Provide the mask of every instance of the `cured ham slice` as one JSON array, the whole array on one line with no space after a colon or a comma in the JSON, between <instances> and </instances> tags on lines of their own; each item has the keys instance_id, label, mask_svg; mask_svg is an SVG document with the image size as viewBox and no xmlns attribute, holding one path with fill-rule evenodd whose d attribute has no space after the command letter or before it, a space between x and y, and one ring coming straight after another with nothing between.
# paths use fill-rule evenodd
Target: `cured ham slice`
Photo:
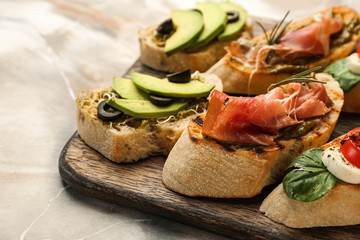
<instances>
[{"instance_id":1,"label":"cured ham slice","mask_svg":"<svg viewBox=\"0 0 360 240\"><path fill-rule=\"evenodd\" d=\"M298 83L292 83L287 85L273 89L267 94L254 97L232 97L218 91L213 91L210 97L208 110L204 120L203 131L205 135L223 142L236 143L248 143L266 145L270 145L274 143L274 139L279 135L278 131L282 128L300 123L305 119L325 114L331 110L327 107L331 105L331 102L322 83L311 83L305 86Z\"/></svg>"},{"instance_id":2,"label":"cured ham slice","mask_svg":"<svg viewBox=\"0 0 360 240\"><path fill-rule=\"evenodd\" d=\"M323 84L314 82L309 84L309 87L303 87L301 84L293 83L286 85L284 90L288 93L280 97L277 98L282 99L282 103L288 114L293 118L300 120L302 120L327 113L332 102L328 96L324 87L323 88Z\"/></svg>"},{"instance_id":3,"label":"cured ham slice","mask_svg":"<svg viewBox=\"0 0 360 240\"><path fill-rule=\"evenodd\" d=\"M337 19L323 14L319 14L314 17L315 22L309 25L293 31L285 31L283 34L274 45L255 45L255 44L245 40L232 42L231 46L226 48L227 52L237 60L246 66L258 64L261 67L267 66L279 62L291 62L300 57L303 57L315 55L324 56L328 55L330 47L330 36L338 32L343 28L343 24ZM276 54L269 55L272 49Z\"/></svg>"},{"instance_id":4,"label":"cured ham slice","mask_svg":"<svg viewBox=\"0 0 360 240\"><path fill-rule=\"evenodd\" d=\"M334 18L328 16L323 14L320 14L315 17L316 21L308 26L299 29L289 33L284 33L282 37L277 41L278 46L277 53L281 58L289 60L296 58L298 56L303 56L308 54L321 55L325 56L329 53L330 43L330 36L335 33L339 32L343 27L342 23L338 19Z\"/></svg>"}]
</instances>

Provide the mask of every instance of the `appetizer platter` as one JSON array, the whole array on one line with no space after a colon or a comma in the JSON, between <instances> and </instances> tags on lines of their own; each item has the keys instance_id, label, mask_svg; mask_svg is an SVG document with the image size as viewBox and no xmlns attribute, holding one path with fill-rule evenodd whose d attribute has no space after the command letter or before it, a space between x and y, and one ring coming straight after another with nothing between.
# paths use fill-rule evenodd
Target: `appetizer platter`
<instances>
[{"instance_id":1,"label":"appetizer platter","mask_svg":"<svg viewBox=\"0 0 360 240\"><path fill-rule=\"evenodd\" d=\"M59 169L62 179L73 188L85 194L121 205L158 215L234 238L291 239L322 239L357 238L360 233L360 226L353 226L329 227L295 228L278 218L271 212L284 211L270 208L278 197L280 178L291 160L305 150L317 148L331 140L339 137L360 126L360 114L340 112L344 102L343 86L332 78L338 78L337 66L330 66L327 70L328 74L314 74L313 72L331 63L339 65L336 60L348 55L356 44L351 40L340 58L337 53L316 69L309 69L288 78L282 85L276 84L264 94L254 97L233 97L222 93L224 81L221 77L224 59L220 59L208 72L202 73L185 70L189 66L181 66L182 60L189 63L190 59L176 60L176 56L187 57L205 52L214 45L228 46L226 58L232 51L231 40L240 36L244 39L250 38L247 31L253 21L262 22L253 28L253 36L259 36L264 29L280 29L281 25L271 20L261 18L251 19L244 9L238 9L233 5L223 5L219 13L212 4L205 3L195 6L204 14L199 14L196 10L184 11L174 11L171 16L174 23L167 20L157 28L151 27L161 34L156 37L157 46L147 46L149 33L139 32L141 56L122 78L114 77L111 88L86 90L79 94L76 102L78 109L77 115L78 129L66 144L59 157ZM234 118L227 109L235 109L241 106L249 106L246 101L256 103L249 110L263 107L263 99L271 100L271 106L281 107L276 116L260 120L246 120L242 135L231 135L232 129L221 124ZM219 170L217 160L212 164L214 152L234 163L226 177L211 174L211 167L215 167L215 172ZM266 162L267 170L258 164L260 170L250 171L252 175L242 175L240 163L238 167L236 161L243 161L241 154L260 163ZM359 36L351 32L351 22L340 23L326 12L325 20L315 20L328 22L336 28L350 29L350 38L356 42ZM184 38L174 33L173 23L183 32L187 28L185 19L193 19L199 29ZM159 71L171 56L182 68L168 71L180 73L170 75ZM281 114L296 108L299 99L311 104L310 109L296 110L294 114ZM218 18L210 30L203 27L201 21L207 22L207 11ZM341 8L334 14L341 19L347 19L346 11ZM245 139L241 136L248 134L250 129L261 137ZM255 186L248 189L241 189L241 184L248 181ZM243 18L231 20L235 12L242 14ZM160 57L158 62L147 59L148 55ZM345 104L351 105L351 98L345 96ZM204 66L203 72L215 62ZM238 148L237 141L246 144ZM290 25L295 32L299 26ZM303 83L293 83L294 79L303 81ZM175 42L167 41L173 37L177 38ZM340 51L326 48L332 53ZM206 138L202 138L201 130L205 133ZM332 41L343 37L335 36ZM278 126L279 115L282 123ZM285 27L277 35L281 35L288 23ZM349 112L359 112L350 108ZM291 128L295 124L301 127ZM230 184L230 189L223 187ZM258 116L265 115L259 111ZM236 33L231 31L237 27ZM264 155L269 157L261 159Z\"/></svg>"}]
</instances>

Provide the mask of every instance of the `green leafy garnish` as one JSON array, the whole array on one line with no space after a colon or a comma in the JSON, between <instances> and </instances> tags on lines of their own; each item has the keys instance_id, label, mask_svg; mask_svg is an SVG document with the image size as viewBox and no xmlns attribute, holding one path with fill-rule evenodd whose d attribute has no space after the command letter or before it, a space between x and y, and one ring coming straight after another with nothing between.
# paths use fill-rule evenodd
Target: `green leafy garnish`
<instances>
[{"instance_id":1,"label":"green leafy garnish","mask_svg":"<svg viewBox=\"0 0 360 240\"><path fill-rule=\"evenodd\" d=\"M306 151L301 155L293 160L291 164L286 168L287 173L283 180L283 187L285 192L289 198L297 200L304 202L311 202L316 200L322 197L335 186L338 180L336 177L329 172L321 160L321 156L324 150L320 148L314 148Z\"/></svg>"},{"instance_id":2,"label":"green leafy garnish","mask_svg":"<svg viewBox=\"0 0 360 240\"><path fill-rule=\"evenodd\" d=\"M360 82L360 75L358 74L353 73L349 68L348 63L348 58L344 58L333 63L329 66L326 68L324 72L329 74L333 76L335 80L339 82L340 87L343 89L344 93L348 92Z\"/></svg>"},{"instance_id":3,"label":"green leafy garnish","mask_svg":"<svg viewBox=\"0 0 360 240\"><path fill-rule=\"evenodd\" d=\"M314 72L322 68L319 66L304 71L290 77L279 82L272 84L268 87L267 91L269 91L272 89L281 85L284 85L292 82L307 83L312 82L316 82L324 84L326 84L326 82L317 80L314 77ZM308 75L311 74L310 76L305 76Z\"/></svg>"},{"instance_id":4,"label":"green leafy garnish","mask_svg":"<svg viewBox=\"0 0 360 240\"><path fill-rule=\"evenodd\" d=\"M290 21L284 25L280 30L280 28L284 22L290 11L288 11L281 21L275 25L270 33L269 37L265 28L260 22L256 21L256 22L260 27L263 31L265 35L268 45L272 45L276 43L276 42L280 37L286 28L290 23L292 21Z\"/></svg>"}]
</instances>

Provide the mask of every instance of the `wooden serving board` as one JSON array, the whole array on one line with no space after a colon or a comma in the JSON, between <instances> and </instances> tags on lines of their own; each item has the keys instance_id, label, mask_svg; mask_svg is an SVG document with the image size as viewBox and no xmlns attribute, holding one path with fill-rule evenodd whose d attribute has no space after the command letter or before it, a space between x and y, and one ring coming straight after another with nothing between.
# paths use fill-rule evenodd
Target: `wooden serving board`
<instances>
[{"instance_id":1,"label":"wooden serving board","mask_svg":"<svg viewBox=\"0 0 360 240\"><path fill-rule=\"evenodd\" d=\"M251 199L224 199L192 198L180 195L165 188L161 180L162 168L165 161L165 156L153 157L129 164L117 164L110 161L84 143L76 132L75 132L62 151L59 161L59 169L62 179L73 188L85 194L121 205L169 218L214 232L236 238L254 237L268 239L296 239L300 238L315 239L359 238L360 234L360 226L302 229L292 229L272 221L259 212L260 204L276 185L265 188L261 194ZM360 115L342 113L332 135L332 139L343 134L356 127L360 126ZM138 61L131 67L131 71L145 72L154 75L161 76L161 74L145 67Z\"/></svg>"},{"instance_id":2,"label":"wooden serving board","mask_svg":"<svg viewBox=\"0 0 360 240\"><path fill-rule=\"evenodd\" d=\"M358 239L360 235L360 226L335 227L304 229L292 229L272 221L259 212L260 204L276 185L266 187L260 195L249 199L227 199L193 198L180 195L165 188L161 180L162 169L165 161L165 156L153 157L129 164L117 164L110 161L84 143L76 132L69 140L62 151L59 160L59 169L62 179L73 188L87 195L125 206L168 218L187 224L202 228L209 231L235 238L286 239ZM335 138L360 125L360 115L342 113L331 138ZM138 60L129 70L125 77L129 77L129 73L133 71L163 77L165 73L157 72L146 67ZM271 26L272 21L261 20Z\"/></svg>"}]
</instances>

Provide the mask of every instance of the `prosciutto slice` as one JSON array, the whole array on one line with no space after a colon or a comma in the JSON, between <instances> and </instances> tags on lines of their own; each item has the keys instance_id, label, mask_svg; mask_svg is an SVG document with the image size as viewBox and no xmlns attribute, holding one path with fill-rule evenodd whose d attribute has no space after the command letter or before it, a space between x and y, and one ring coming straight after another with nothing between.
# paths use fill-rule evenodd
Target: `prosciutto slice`
<instances>
[{"instance_id":1,"label":"prosciutto slice","mask_svg":"<svg viewBox=\"0 0 360 240\"><path fill-rule=\"evenodd\" d=\"M245 40L232 42L231 46L226 48L227 52L235 59L246 66L252 66L256 65L259 67L263 67L270 66L275 63L282 62L291 62L301 57L311 56L315 55L320 56L324 56L328 55L330 47L330 36L335 33L339 32L343 28L343 24L337 19L323 14L319 14L314 17L315 21L309 25L290 32L286 30L274 45L257 45L249 41L247 43ZM274 51L277 54L272 54L269 58L270 51Z\"/></svg>"},{"instance_id":2,"label":"prosciutto slice","mask_svg":"<svg viewBox=\"0 0 360 240\"><path fill-rule=\"evenodd\" d=\"M310 87L305 87L300 84L295 83L287 84L284 90L288 93L280 97L283 106L286 110L288 115L295 119L302 120L327 113L332 102L328 96L324 87L323 88L323 84L314 82L309 84Z\"/></svg>"},{"instance_id":3,"label":"prosciutto slice","mask_svg":"<svg viewBox=\"0 0 360 240\"><path fill-rule=\"evenodd\" d=\"M278 46L277 53L281 58L289 60L296 58L298 56L302 56L310 54L318 55L322 55L326 56L329 52L330 44L330 36L335 33L339 32L343 28L343 24L337 19L323 14L320 14L315 17L316 21L308 26L299 29L289 33L284 33L282 37L281 36L277 42Z\"/></svg>"},{"instance_id":4,"label":"prosciutto slice","mask_svg":"<svg viewBox=\"0 0 360 240\"><path fill-rule=\"evenodd\" d=\"M224 142L237 143L249 143L265 145L270 145L274 143L274 139L279 136L278 131L282 128L300 123L305 119L325 114L330 111L331 102L322 83L310 83L307 87L295 82L281 87L278 87L266 94L253 97L232 97L215 90L211 94L207 113L204 120L203 129L203 133L208 136Z\"/></svg>"}]
</instances>

